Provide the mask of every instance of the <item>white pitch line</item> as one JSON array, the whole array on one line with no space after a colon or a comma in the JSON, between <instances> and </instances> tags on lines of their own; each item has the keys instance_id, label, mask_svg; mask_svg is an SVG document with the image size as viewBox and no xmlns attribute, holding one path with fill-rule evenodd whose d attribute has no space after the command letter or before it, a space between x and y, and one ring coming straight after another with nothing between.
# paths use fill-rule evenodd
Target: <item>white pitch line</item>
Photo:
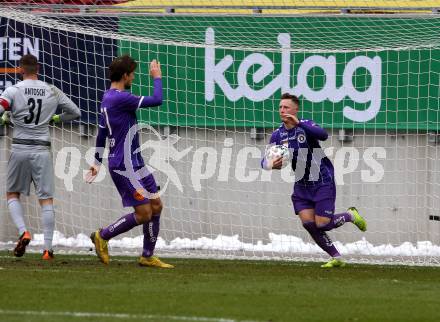
<instances>
[{"instance_id":1,"label":"white pitch line","mask_svg":"<svg viewBox=\"0 0 440 322\"><path fill-rule=\"evenodd\" d=\"M0 309L0 315L17 315L40 316L61 316L76 317L80 318L85 317L111 318L118 319L125 319L148 320L163 320L186 321L209 322L259 322L252 320L240 320L220 318L199 317L193 316L160 315L150 314L139 314L117 313L110 313L88 312L62 312L19 310L4 310Z\"/></svg>"},{"instance_id":2,"label":"white pitch line","mask_svg":"<svg viewBox=\"0 0 440 322\"><path fill-rule=\"evenodd\" d=\"M99 261L94 252L93 255L84 254L79 256L83 256L85 257L81 257L73 258L75 257L70 258L66 258L65 260L72 261L91 261L95 260L98 264ZM139 257L134 256L129 256L133 258L134 259L131 259L111 258L112 263L113 262L131 262L136 263L136 259ZM9 256L0 256L0 259L18 259L18 258L11 255ZM77 254L66 254L62 253L59 255L67 256L65 257L72 256L77 256ZM24 257L20 258L23 259L27 259ZM114 256L118 256L120 255L116 255Z\"/></svg>"}]
</instances>

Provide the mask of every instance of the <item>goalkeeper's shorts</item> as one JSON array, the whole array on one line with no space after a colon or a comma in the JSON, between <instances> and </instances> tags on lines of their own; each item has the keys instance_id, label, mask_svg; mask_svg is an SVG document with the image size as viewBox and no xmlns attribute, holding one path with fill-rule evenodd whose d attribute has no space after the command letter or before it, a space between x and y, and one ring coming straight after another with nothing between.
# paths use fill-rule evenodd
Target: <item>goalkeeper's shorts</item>
<instances>
[{"instance_id":1,"label":"goalkeeper's shorts","mask_svg":"<svg viewBox=\"0 0 440 322\"><path fill-rule=\"evenodd\" d=\"M33 181L38 199L46 199L53 198L54 192L54 172L51 152L48 150L37 153L25 152L11 152L10 158L8 163L7 184L7 192L17 192L28 196L30 191L30 186Z\"/></svg>"}]
</instances>

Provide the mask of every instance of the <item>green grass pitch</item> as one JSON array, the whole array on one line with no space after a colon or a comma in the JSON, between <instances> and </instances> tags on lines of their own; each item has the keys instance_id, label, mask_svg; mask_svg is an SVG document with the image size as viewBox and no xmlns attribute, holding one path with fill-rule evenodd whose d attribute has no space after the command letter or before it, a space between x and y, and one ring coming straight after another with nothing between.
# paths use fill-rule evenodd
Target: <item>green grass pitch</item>
<instances>
[{"instance_id":1,"label":"green grass pitch","mask_svg":"<svg viewBox=\"0 0 440 322\"><path fill-rule=\"evenodd\" d=\"M391 321L395 322L412 321L440 321L440 269L433 267L419 267L364 265L352 264L344 268L326 270L320 269L318 263L267 261L180 259L166 259L177 267L172 270L140 268L133 257L115 257L109 266L104 266L93 256L58 255L53 262L43 262L38 254L27 254L21 259L14 258L5 252L0 252L0 321L10 322L39 321L202 321L210 322L255 321Z\"/></svg>"}]
</instances>

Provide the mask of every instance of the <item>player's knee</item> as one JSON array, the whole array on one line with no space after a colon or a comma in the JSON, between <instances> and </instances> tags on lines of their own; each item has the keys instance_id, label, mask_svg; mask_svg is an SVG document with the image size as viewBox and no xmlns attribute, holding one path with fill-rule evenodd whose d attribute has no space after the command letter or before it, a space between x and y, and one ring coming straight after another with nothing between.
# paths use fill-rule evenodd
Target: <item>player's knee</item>
<instances>
[{"instance_id":1,"label":"player's knee","mask_svg":"<svg viewBox=\"0 0 440 322\"><path fill-rule=\"evenodd\" d=\"M151 207L149 206L147 207L145 207L137 208L135 212L136 217L136 221L140 224L146 223L146 222L150 221L153 213Z\"/></svg>"},{"instance_id":2,"label":"player's knee","mask_svg":"<svg viewBox=\"0 0 440 322\"><path fill-rule=\"evenodd\" d=\"M7 192L6 194L7 200L14 199L15 199L19 200L20 198L20 193L14 192Z\"/></svg>"},{"instance_id":3,"label":"player's knee","mask_svg":"<svg viewBox=\"0 0 440 322\"><path fill-rule=\"evenodd\" d=\"M39 199L39 202L41 207L46 206L50 206L52 205L53 207L53 198L48 198L46 199Z\"/></svg>"},{"instance_id":4,"label":"player's knee","mask_svg":"<svg viewBox=\"0 0 440 322\"><path fill-rule=\"evenodd\" d=\"M163 209L163 205L160 199L159 199L156 201L151 203L152 211L153 214L157 214L161 213L162 209Z\"/></svg>"},{"instance_id":5,"label":"player's knee","mask_svg":"<svg viewBox=\"0 0 440 322\"><path fill-rule=\"evenodd\" d=\"M319 215L315 216L315 221L317 226L319 227L327 225L330 221L330 218L323 216L317 216Z\"/></svg>"}]
</instances>

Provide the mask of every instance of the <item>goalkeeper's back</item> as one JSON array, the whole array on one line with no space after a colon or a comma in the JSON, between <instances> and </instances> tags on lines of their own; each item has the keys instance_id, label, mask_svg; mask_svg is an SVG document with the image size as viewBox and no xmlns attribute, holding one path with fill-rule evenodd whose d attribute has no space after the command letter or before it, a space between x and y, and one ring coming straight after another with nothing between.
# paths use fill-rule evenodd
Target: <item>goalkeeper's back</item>
<instances>
[{"instance_id":1,"label":"goalkeeper's back","mask_svg":"<svg viewBox=\"0 0 440 322\"><path fill-rule=\"evenodd\" d=\"M27 140L50 142L49 123L59 106L65 113L62 115L64 120L74 119L80 116L80 110L63 92L56 87L39 80L27 79L6 89L0 97L8 101L14 126L13 135L13 143L22 142L21 144Z\"/></svg>"}]
</instances>

